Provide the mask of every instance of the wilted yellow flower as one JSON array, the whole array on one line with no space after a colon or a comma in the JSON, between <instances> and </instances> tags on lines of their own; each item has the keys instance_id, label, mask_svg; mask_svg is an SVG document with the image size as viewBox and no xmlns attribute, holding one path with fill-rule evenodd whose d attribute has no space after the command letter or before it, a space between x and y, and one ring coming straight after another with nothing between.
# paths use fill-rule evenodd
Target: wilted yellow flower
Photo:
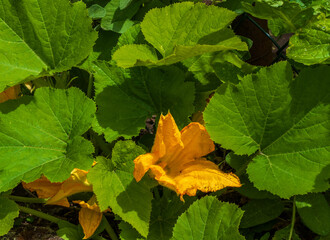
<instances>
[{"instance_id":1,"label":"wilted yellow flower","mask_svg":"<svg viewBox=\"0 0 330 240\"><path fill-rule=\"evenodd\" d=\"M11 99L16 99L18 98L21 91L20 86L21 85L18 85L11 87L2 92L0 92L0 103L4 102Z\"/></svg>"},{"instance_id":2,"label":"wilted yellow flower","mask_svg":"<svg viewBox=\"0 0 330 240\"><path fill-rule=\"evenodd\" d=\"M80 211L79 212L79 222L81 225L83 229L85 235L83 239L86 239L92 236L98 227L101 222L103 214L100 210L96 200L96 196L94 194L92 197L87 203L83 201L74 201L72 202L78 203L82 207Z\"/></svg>"},{"instance_id":3,"label":"wilted yellow flower","mask_svg":"<svg viewBox=\"0 0 330 240\"><path fill-rule=\"evenodd\" d=\"M43 176L40 178L30 183L23 183L23 187L31 191L36 191L39 198L43 198L48 199L46 204L61 205L61 206L70 207L68 200L67 202L67 197L74 194L81 192L92 192L92 186L88 183L87 178L87 171L82 170L78 169L74 169L71 173L69 178L63 182L50 182L47 178Z\"/></svg>"},{"instance_id":4,"label":"wilted yellow flower","mask_svg":"<svg viewBox=\"0 0 330 240\"><path fill-rule=\"evenodd\" d=\"M136 181L140 181L149 169L151 173L160 184L177 192L177 193L183 201L183 195L195 196L198 189L204 192L216 191L228 187L240 187L241 185L238 177L232 173L225 173L219 170L216 164L202 157L215 150L214 144L204 126L199 123L194 122L183 128L180 132L171 114L169 113L165 116L161 115L158 126L154 144L151 153L144 154L137 157L134 161L135 165L134 174Z\"/></svg>"},{"instance_id":5,"label":"wilted yellow flower","mask_svg":"<svg viewBox=\"0 0 330 240\"><path fill-rule=\"evenodd\" d=\"M81 192L93 192L92 186L87 180L87 175L88 171L78 169L74 169L71 173L70 177L63 182L57 183L52 183L44 176L30 183L23 183L23 187L32 191L36 191L39 198L49 198L45 204L59 205L69 207L70 205L67 199L68 196ZM85 235L84 239L86 239L93 235L95 231L98 227L102 219L103 213L101 212L96 200L96 196L94 195L87 203L83 201L73 201L79 204L82 208L79 212L79 222L83 229Z\"/></svg>"}]
</instances>

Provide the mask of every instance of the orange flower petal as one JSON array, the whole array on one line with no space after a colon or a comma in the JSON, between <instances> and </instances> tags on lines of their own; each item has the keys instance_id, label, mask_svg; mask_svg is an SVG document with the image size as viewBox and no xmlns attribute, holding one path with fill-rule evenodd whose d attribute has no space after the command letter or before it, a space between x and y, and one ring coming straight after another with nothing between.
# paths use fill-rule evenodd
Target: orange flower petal
<instances>
[{"instance_id":1,"label":"orange flower petal","mask_svg":"<svg viewBox=\"0 0 330 240\"><path fill-rule=\"evenodd\" d=\"M74 169L71 173L71 175L68 179L63 182L59 191L52 198L47 201L47 204L53 204L71 195L81 192L92 192L93 190L91 184L88 183L87 178L87 173L89 172L82 170L78 169Z\"/></svg>"},{"instance_id":2,"label":"orange flower petal","mask_svg":"<svg viewBox=\"0 0 330 240\"><path fill-rule=\"evenodd\" d=\"M158 160L158 158L155 154L151 153L149 153L141 155L134 160L135 166L133 174L137 182L140 181L145 174L149 169L151 165L155 164Z\"/></svg>"},{"instance_id":3,"label":"orange flower petal","mask_svg":"<svg viewBox=\"0 0 330 240\"><path fill-rule=\"evenodd\" d=\"M155 140L152 150L152 153L158 153L159 157L163 157L168 151L172 151L176 149L177 148L183 148L183 144L181 140L181 134L174 120L174 119L170 113L168 113L165 117L161 114L157 129Z\"/></svg>"},{"instance_id":4,"label":"orange flower petal","mask_svg":"<svg viewBox=\"0 0 330 240\"><path fill-rule=\"evenodd\" d=\"M181 197L185 194L191 196L195 196L197 190L204 192L213 192L217 191L226 187L241 187L240 180L235 174L231 173L225 173L219 170L218 166L211 161L203 160L196 160L196 161L188 163L184 168L179 175L175 176L173 180L176 182L176 191Z\"/></svg>"},{"instance_id":5,"label":"orange flower petal","mask_svg":"<svg viewBox=\"0 0 330 240\"><path fill-rule=\"evenodd\" d=\"M58 192L60 188L62 183L53 183L48 180L45 176L42 176L42 177L32 182L28 183L23 182L22 184L24 188L29 190L32 191L36 191L37 194L39 198L49 198L53 196Z\"/></svg>"},{"instance_id":6,"label":"orange flower petal","mask_svg":"<svg viewBox=\"0 0 330 240\"><path fill-rule=\"evenodd\" d=\"M21 91L20 86L21 85L17 85L12 87L11 87L2 92L0 92L0 103L4 102L11 99L17 99Z\"/></svg>"},{"instance_id":7,"label":"orange flower petal","mask_svg":"<svg viewBox=\"0 0 330 240\"><path fill-rule=\"evenodd\" d=\"M184 145L185 156L189 158L199 158L208 154L214 151L216 149L215 148L214 144L204 126L198 123L194 122L188 125L181 130L181 138Z\"/></svg>"},{"instance_id":8,"label":"orange flower petal","mask_svg":"<svg viewBox=\"0 0 330 240\"><path fill-rule=\"evenodd\" d=\"M99 207L96 202L96 199L95 194L87 203L83 201L73 201L80 204L82 208L79 212L79 222L81 225L83 229L85 235L83 239L86 239L92 236L100 224L102 219L103 213L101 212Z\"/></svg>"},{"instance_id":9,"label":"orange flower petal","mask_svg":"<svg viewBox=\"0 0 330 240\"><path fill-rule=\"evenodd\" d=\"M42 177L30 183L27 183L23 182L22 184L24 188L29 190L32 191L36 191L37 194L39 198L46 198L44 199L50 198L56 195L56 193L60 190L62 183L53 183L49 181L46 177L42 176ZM65 207L69 207L70 205L67 199L65 198L64 198L59 201L52 203L55 205L63 206Z\"/></svg>"}]
</instances>

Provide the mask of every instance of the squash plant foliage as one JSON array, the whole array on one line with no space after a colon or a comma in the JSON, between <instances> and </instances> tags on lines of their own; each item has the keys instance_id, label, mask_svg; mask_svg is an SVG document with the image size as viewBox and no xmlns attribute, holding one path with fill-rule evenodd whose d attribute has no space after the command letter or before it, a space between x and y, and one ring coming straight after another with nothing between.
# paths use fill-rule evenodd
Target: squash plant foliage
<instances>
[{"instance_id":1,"label":"squash plant foliage","mask_svg":"<svg viewBox=\"0 0 330 240\"><path fill-rule=\"evenodd\" d=\"M57 234L64 239L219 239L307 239L295 223L297 219L316 239L328 239L330 235L330 67L330 33L329 2L325 0L241 0L214 1L211 5L199 2L160 0L89 0L79 1L59 0L0 0L0 236L7 235L21 211L58 223ZM235 34L231 27L234 20L243 12L267 21L268 27L274 36L292 33L287 51L288 60L279 62L267 67L259 67L248 64L250 40ZM30 208L30 202L52 204L69 207L71 202L81 206L78 225ZM22 197L22 187L37 192L36 198ZM155 116L155 124L146 130L146 120ZM299 73L293 73L292 65L299 69Z\"/></svg>"}]
</instances>

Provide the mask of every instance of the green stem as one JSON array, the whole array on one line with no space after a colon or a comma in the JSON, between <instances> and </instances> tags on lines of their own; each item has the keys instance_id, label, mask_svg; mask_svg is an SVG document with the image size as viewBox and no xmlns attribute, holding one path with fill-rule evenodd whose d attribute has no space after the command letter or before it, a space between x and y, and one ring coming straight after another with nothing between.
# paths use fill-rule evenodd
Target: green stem
<instances>
[{"instance_id":1,"label":"green stem","mask_svg":"<svg viewBox=\"0 0 330 240\"><path fill-rule=\"evenodd\" d=\"M10 195L9 194L8 198L15 201L19 202L32 203L46 203L46 200L41 198L31 198L18 196Z\"/></svg>"},{"instance_id":2,"label":"green stem","mask_svg":"<svg viewBox=\"0 0 330 240\"><path fill-rule=\"evenodd\" d=\"M293 233L294 229L295 221L296 209L295 205L296 197L294 196L293 200L292 215L291 225L289 235L288 240L291 240L292 238Z\"/></svg>"},{"instance_id":3,"label":"green stem","mask_svg":"<svg viewBox=\"0 0 330 240\"><path fill-rule=\"evenodd\" d=\"M158 191L158 186L157 186L152 190L154 190L155 198L156 200L160 200L161 197L160 196L159 189Z\"/></svg>"},{"instance_id":4,"label":"green stem","mask_svg":"<svg viewBox=\"0 0 330 240\"><path fill-rule=\"evenodd\" d=\"M109 223L104 215L103 214L103 218L105 223L105 229L107 233L108 233L112 240L118 240L117 236L115 232Z\"/></svg>"},{"instance_id":5,"label":"green stem","mask_svg":"<svg viewBox=\"0 0 330 240\"><path fill-rule=\"evenodd\" d=\"M61 222L68 222L64 220L58 218L42 212L26 207L18 205L19 210L26 213L31 214L43 219L53 222L57 224ZM70 224L69 221L68 224Z\"/></svg>"},{"instance_id":6,"label":"green stem","mask_svg":"<svg viewBox=\"0 0 330 240\"><path fill-rule=\"evenodd\" d=\"M93 81L93 77L91 73L89 76L88 88L87 91L87 95L90 99L92 97L92 93Z\"/></svg>"}]
</instances>

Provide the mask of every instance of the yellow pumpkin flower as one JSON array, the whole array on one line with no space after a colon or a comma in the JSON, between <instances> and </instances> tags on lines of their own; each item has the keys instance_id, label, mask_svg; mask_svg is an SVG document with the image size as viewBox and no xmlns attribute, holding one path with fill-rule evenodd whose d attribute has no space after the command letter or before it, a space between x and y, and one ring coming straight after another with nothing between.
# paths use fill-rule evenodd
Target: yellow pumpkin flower
<instances>
[{"instance_id":1,"label":"yellow pumpkin flower","mask_svg":"<svg viewBox=\"0 0 330 240\"><path fill-rule=\"evenodd\" d=\"M135 165L134 174L136 181L140 181L147 171L150 170L151 175L162 185L175 191L183 202L183 195L195 196L198 189L204 192L213 192L228 187L241 187L239 178L234 173L225 173L220 170L216 164L202 157L212 152L215 148L214 144L204 126L196 122L191 123L180 131L179 130L171 114L169 113L165 116L161 115L159 121L154 144L151 153L144 154L137 157L134 161Z\"/></svg>"}]
</instances>

